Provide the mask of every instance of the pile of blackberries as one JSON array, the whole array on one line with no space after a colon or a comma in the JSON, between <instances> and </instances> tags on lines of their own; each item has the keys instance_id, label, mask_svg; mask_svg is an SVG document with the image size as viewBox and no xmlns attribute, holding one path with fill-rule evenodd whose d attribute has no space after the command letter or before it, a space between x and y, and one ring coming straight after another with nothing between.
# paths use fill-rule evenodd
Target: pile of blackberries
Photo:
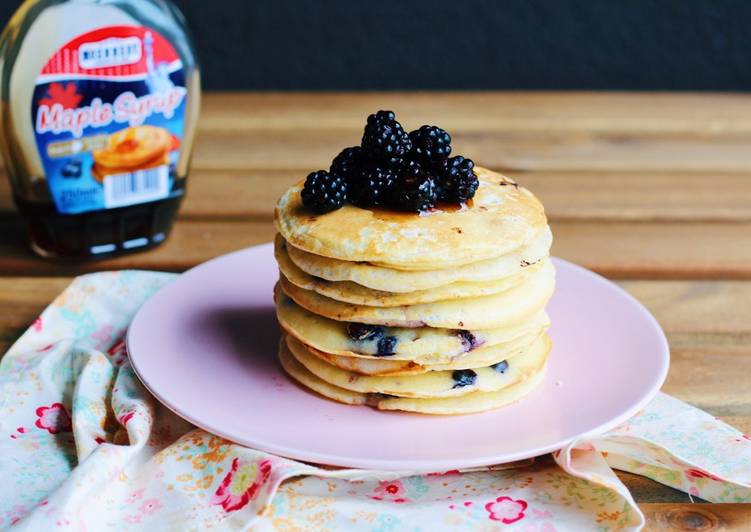
<instances>
[{"instance_id":1,"label":"pile of blackberries","mask_svg":"<svg viewBox=\"0 0 751 532\"><path fill-rule=\"evenodd\" d=\"M405 132L392 111L382 110L368 117L360 146L344 148L332 161L329 171L319 170L308 175L302 193L303 205L319 213L325 213L338 209L348 202L361 207L382 207L414 212L429 211L439 202L458 204L466 202L473 197L479 185L472 160L459 155L451 157L451 136L440 127L425 125L409 133Z\"/></svg>"}]
</instances>

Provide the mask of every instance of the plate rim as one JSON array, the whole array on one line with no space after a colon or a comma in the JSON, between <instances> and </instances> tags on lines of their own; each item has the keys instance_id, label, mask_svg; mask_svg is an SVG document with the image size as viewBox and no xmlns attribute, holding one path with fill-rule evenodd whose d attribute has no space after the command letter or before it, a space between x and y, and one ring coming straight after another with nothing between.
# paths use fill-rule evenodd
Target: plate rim
<instances>
[{"instance_id":1,"label":"plate rim","mask_svg":"<svg viewBox=\"0 0 751 532\"><path fill-rule=\"evenodd\" d=\"M125 338L126 349L131 367L142 385L162 405L179 417L199 428L243 446L295 460L349 468L419 473L474 468L513 462L544 455L563 448L576 440L601 435L619 426L644 408L660 391L668 375L671 356L669 344L662 328L649 310L635 297L617 284L597 273L565 259L550 256L556 267L560 265L571 269L595 282L615 291L642 311L641 315L656 334L662 359L660 371L649 390L635 403L618 415L590 430L573 437L568 437L538 448L518 451L514 453L488 454L484 457L447 459L409 459L409 467L405 467L404 460L370 458L337 460L335 456L318 452L307 452L285 446L233 436L202 421L196 421L194 417L174 406L149 384L131 353L131 338L133 327L145 309L170 287L182 277L242 253L272 247L273 241L233 251L213 258L186 270L176 279L161 288L143 303L129 324ZM284 371L279 371L294 384L300 386L297 382L289 378ZM388 415L400 415L390 411Z\"/></svg>"}]
</instances>

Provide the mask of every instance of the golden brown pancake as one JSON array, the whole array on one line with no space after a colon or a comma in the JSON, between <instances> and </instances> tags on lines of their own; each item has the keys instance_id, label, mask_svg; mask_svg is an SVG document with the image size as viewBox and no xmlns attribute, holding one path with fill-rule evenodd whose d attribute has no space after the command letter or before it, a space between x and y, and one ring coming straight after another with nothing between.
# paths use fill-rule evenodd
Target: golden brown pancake
<instances>
[{"instance_id":1,"label":"golden brown pancake","mask_svg":"<svg viewBox=\"0 0 751 532\"><path fill-rule=\"evenodd\" d=\"M458 266L505 255L528 244L547 223L542 205L532 193L501 175L486 169L475 167L481 183L473 199L461 210L439 210L421 215L355 207L348 205L324 215L316 215L302 205L301 193L302 183L289 188L279 200L275 212L275 224L285 240L296 247L314 254L349 261L364 261L391 268L409 270L434 270Z\"/></svg>"}]
</instances>

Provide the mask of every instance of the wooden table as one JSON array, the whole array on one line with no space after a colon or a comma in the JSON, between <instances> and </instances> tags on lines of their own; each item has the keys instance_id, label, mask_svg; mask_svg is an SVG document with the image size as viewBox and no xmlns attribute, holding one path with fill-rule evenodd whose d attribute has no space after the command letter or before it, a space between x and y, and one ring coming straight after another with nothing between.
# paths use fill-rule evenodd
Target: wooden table
<instances>
[{"instance_id":1,"label":"wooden table","mask_svg":"<svg viewBox=\"0 0 751 532\"><path fill-rule=\"evenodd\" d=\"M25 246L22 225L14 213L5 179L0 180L0 352L4 352L40 311L77 273L105 269L138 268L180 271L225 252L272 240L272 208L280 192L313 169L326 168L340 148L359 143L364 117L378 109L394 109L409 127L435 122L451 132L457 152L511 176L533 190L545 204L555 236L554 253L615 279L652 311L665 329L672 348L672 368L663 390L708 411L744 431L751 432L751 154L751 97L739 95L558 93L375 93L365 94L210 94L205 97L188 196L170 240L156 250L98 263L63 265L37 259ZM684 494L634 475L621 474L655 529L710 529L751 524L751 505L692 505Z\"/></svg>"}]
</instances>

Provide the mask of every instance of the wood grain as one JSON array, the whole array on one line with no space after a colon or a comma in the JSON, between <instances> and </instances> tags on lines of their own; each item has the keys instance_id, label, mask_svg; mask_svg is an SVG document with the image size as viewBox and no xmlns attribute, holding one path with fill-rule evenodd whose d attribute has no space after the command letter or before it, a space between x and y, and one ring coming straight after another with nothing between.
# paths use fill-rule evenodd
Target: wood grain
<instances>
[{"instance_id":1,"label":"wood grain","mask_svg":"<svg viewBox=\"0 0 751 532\"><path fill-rule=\"evenodd\" d=\"M641 171L746 172L751 164L751 152L747 149L751 134L698 138L693 135L669 134L650 137L629 133L555 132L544 131L522 132L487 131L481 132L454 133L455 152L468 156L480 164L501 170L532 171ZM336 130L317 131L313 134L305 130L246 131L241 135L224 130L199 133L194 159L194 167L200 169L226 170L269 169L299 169L305 171L327 167L341 147L359 144L361 133Z\"/></svg>"},{"instance_id":2,"label":"wood grain","mask_svg":"<svg viewBox=\"0 0 751 532\"><path fill-rule=\"evenodd\" d=\"M648 503L639 505L648 521L644 531L669 531L673 532L686 531L692 531L713 532L735 530L749 530L749 517L751 513L751 504L680 504Z\"/></svg>"}]
</instances>

